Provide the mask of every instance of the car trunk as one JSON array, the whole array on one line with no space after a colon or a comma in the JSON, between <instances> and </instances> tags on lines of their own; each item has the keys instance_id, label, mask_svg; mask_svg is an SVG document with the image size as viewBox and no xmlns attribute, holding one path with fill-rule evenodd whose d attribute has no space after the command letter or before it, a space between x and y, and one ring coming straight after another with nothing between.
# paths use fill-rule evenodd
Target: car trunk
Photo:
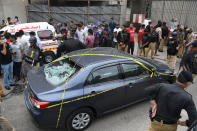
<instances>
[{"instance_id":1,"label":"car trunk","mask_svg":"<svg viewBox=\"0 0 197 131\"><path fill-rule=\"evenodd\" d=\"M33 70L29 71L27 76L28 80L28 85L35 94L43 93L54 89L56 88L46 80L45 77L43 69L43 67L40 68L36 70Z\"/></svg>"}]
</instances>

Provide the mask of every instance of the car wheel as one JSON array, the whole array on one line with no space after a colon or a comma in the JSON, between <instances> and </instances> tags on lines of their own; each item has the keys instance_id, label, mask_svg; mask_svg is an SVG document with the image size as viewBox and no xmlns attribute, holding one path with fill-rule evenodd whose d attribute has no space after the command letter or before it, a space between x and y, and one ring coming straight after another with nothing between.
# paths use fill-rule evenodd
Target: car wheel
<instances>
[{"instance_id":1,"label":"car wheel","mask_svg":"<svg viewBox=\"0 0 197 131\"><path fill-rule=\"evenodd\" d=\"M45 63L49 63L53 61L55 58L56 57L52 54L48 54L44 56L44 59Z\"/></svg>"},{"instance_id":2,"label":"car wheel","mask_svg":"<svg viewBox=\"0 0 197 131\"><path fill-rule=\"evenodd\" d=\"M91 122L93 121L94 117L92 110L88 108L82 108L72 113L69 117L66 122L67 129L70 131L82 131L90 126Z\"/></svg>"}]
</instances>

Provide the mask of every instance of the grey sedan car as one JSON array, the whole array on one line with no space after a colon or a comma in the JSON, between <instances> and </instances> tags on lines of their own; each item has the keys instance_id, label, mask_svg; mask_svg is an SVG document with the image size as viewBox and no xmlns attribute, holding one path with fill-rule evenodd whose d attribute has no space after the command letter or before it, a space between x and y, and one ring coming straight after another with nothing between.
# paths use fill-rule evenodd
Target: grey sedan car
<instances>
[{"instance_id":1,"label":"grey sedan car","mask_svg":"<svg viewBox=\"0 0 197 131\"><path fill-rule=\"evenodd\" d=\"M146 100L145 89L148 87L158 83L166 82L170 83L174 82L175 78L173 71L163 64L157 61L133 56L130 55L112 48L95 48L91 49L86 49L72 52L58 59L51 63L39 68L40 69L33 70L28 73L28 86L25 91L25 101L27 108L32 115L38 125L42 127L66 128L73 131L80 131L86 129L94 119L102 115L128 106L135 103Z\"/></svg>"}]
</instances>

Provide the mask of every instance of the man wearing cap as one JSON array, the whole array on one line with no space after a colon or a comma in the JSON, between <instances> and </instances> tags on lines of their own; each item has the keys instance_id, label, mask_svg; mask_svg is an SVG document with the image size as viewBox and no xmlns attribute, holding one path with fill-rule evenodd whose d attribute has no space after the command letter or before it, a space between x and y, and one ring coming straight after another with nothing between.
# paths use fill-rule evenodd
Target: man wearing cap
<instances>
[{"instance_id":1,"label":"man wearing cap","mask_svg":"<svg viewBox=\"0 0 197 131\"><path fill-rule=\"evenodd\" d=\"M178 51L180 47L179 45L180 45L179 41L177 39L177 32L173 32L172 34L172 38L171 36L167 43L167 62L169 67L174 70L176 69L176 64Z\"/></svg>"},{"instance_id":2,"label":"man wearing cap","mask_svg":"<svg viewBox=\"0 0 197 131\"><path fill-rule=\"evenodd\" d=\"M197 75L197 42L194 42L193 41L191 50L188 54L184 55L184 56L181 61L180 65L184 71L185 70L186 70L192 73L194 79Z\"/></svg>"},{"instance_id":3,"label":"man wearing cap","mask_svg":"<svg viewBox=\"0 0 197 131\"><path fill-rule=\"evenodd\" d=\"M191 127L192 123L197 119L197 113L195 105L192 98L192 95L186 92L185 89L192 84L193 80L192 75L190 72L186 71L182 71L179 75L177 79L177 82L173 84L168 84L164 83L153 86L146 89L146 92L150 101L151 106L150 113L151 124L149 128L149 131L176 131L178 125ZM179 120L181 118L180 114L183 109L186 110L189 119L185 121L184 122Z\"/></svg>"}]
</instances>

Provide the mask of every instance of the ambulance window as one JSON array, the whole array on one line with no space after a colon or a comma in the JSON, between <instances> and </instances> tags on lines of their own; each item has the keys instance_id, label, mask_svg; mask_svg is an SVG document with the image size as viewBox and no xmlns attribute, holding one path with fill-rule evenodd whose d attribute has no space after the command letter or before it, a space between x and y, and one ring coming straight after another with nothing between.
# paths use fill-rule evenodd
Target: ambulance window
<instances>
[{"instance_id":1,"label":"ambulance window","mask_svg":"<svg viewBox=\"0 0 197 131\"><path fill-rule=\"evenodd\" d=\"M38 36L41 40L45 40L46 39L47 40L52 39L53 35L52 31L50 30L42 30L44 31L39 31L37 32Z\"/></svg>"}]
</instances>

